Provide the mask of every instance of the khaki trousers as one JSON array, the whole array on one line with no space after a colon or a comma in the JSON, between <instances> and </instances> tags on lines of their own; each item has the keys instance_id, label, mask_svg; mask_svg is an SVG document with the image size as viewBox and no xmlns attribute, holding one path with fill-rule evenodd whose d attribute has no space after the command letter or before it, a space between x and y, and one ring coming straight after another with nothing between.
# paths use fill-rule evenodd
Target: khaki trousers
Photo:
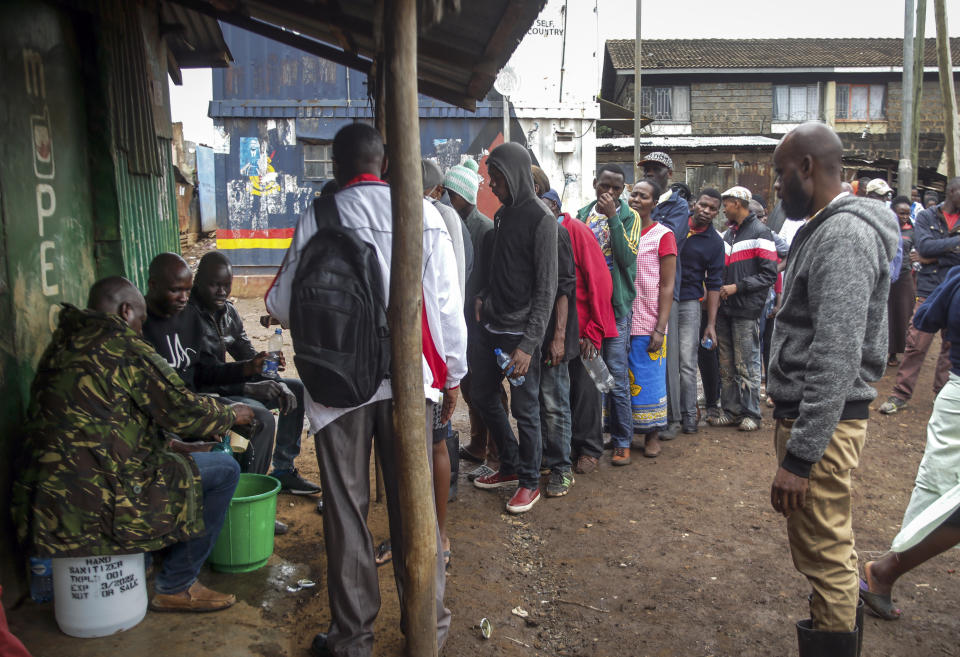
<instances>
[{"instance_id":1,"label":"khaki trousers","mask_svg":"<svg viewBox=\"0 0 960 657\"><path fill-rule=\"evenodd\" d=\"M807 577L813 588L810 611L814 629L833 632L854 631L859 589L857 563L852 526L851 501L851 471L857 467L866 436L867 420L847 420L839 422L821 459L811 470L804 508L792 514L787 521L788 539L795 568ZM784 457L794 420L778 420L774 437L778 464Z\"/></svg>"}]
</instances>

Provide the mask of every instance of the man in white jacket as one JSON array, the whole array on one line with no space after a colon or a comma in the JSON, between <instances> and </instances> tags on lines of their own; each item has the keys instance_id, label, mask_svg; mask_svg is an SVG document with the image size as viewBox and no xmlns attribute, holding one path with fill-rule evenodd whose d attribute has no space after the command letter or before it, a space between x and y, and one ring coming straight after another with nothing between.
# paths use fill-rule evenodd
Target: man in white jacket
<instances>
[{"instance_id":1,"label":"man in white jacket","mask_svg":"<svg viewBox=\"0 0 960 657\"><path fill-rule=\"evenodd\" d=\"M371 655L373 646L373 625L381 603L372 539L365 522L369 501L369 459L372 438L382 466L388 509L395 577L402 606L404 580L398 477L392 413L392 391L389 377L366 403L353 408L330 408L314 402L307 391L306 412L315 440L325 503L323 521L328 567L328 593L332 619L327 632L316 635L311 649L314 655ZM457 268L451 239L438 212L425 200L423 204L423 265L421 281L425 314L423 368L426 438L424 449L430 454L434 405L444 391L443 422L453 414L460 379L466 374L466 335L462 296L457 283ZM374 248L381 267L385 291L389 292L392 244L392 219L390 187L379 178L385 164L382 138L370 125L355 123L338 131L332 149L340 191L335 196L341 223ZM285 325L289 323L292 286L300 255L317 229L312 204L299 219L292 243L266 299L268 313ZM443 605L445 570L439 549L436 570L438 644L442 646L450 625L450 612Z\"/></svg>"}]
</instances>

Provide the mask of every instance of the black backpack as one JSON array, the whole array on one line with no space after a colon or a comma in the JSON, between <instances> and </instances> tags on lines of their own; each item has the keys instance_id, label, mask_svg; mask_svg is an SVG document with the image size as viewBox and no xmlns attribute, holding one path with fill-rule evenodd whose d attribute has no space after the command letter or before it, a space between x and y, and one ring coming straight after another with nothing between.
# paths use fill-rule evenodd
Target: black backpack
<instances>
[{"instance_id":1,"label":"black backpack","mask_svg":"<svg viewBox=\"0 0 960 657\"><path fill-rule=\"evenodd\" d=\"M357 237L355 231L343 229L334 196L330 195L313 200L317 231L301 254L292 286L290 328L295 354L294 361L300 377L313 400L332 408L350 408L369 401L390 370L390 336L380 263L373 247Z\"/></svg>"}]
</instances>

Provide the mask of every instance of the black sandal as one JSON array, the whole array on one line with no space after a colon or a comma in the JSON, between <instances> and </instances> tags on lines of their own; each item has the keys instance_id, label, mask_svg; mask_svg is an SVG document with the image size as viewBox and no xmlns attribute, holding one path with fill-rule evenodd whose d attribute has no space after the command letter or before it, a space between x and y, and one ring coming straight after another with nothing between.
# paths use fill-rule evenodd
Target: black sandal
<instances>
[{"instance_id":1,"label":"black sandal","mask_svg":"<svg viewBox=\"0 0 960 657\"><path fill-rule=\"evenodd\" d=\"M392 559L392 548L390 540L387 539L378 544L375 549L375 562L378 567L388 564Z\"/></svg>"}]
</instances>

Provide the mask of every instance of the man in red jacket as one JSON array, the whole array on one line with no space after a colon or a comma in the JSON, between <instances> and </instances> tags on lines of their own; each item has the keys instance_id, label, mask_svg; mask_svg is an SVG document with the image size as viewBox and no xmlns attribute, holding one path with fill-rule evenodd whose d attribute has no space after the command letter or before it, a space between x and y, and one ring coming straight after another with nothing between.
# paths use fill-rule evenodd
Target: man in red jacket
<instances>
[{"instance_id":1,"label":"man in red jacket","mask_svg":"<svg viewBox=\"0 0 960 657\"><path fill-rule=\"evenodd\" d=\"M616 321L612 306L612 280L605 258L593 233L584 223L562 212L559 194L551 189L542 197L569 234L576 268L576 301L579 326L581 356L589 360L597 357L604 338L617 337ZM603 445L601 418L601 394L585 369L581 358L574 358L569 363L572 424L571 457L574 462L584 452L591 456L602 453Z\"/></svg>"}]
</instances>

